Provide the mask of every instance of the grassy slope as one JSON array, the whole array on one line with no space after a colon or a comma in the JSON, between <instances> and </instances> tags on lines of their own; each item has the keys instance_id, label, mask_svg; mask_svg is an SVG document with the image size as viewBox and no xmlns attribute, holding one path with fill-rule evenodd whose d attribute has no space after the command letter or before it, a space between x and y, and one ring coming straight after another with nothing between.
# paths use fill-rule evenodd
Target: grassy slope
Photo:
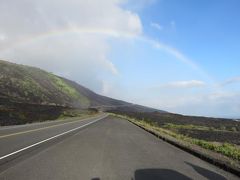
<instances>
[{"instance_id":1,"label":"grassy slope","mask_svg":"<svg viewBox=\"0 0 240 180\"><path fill-rule=\"evenodd\" d=\"M1 96L6 97L11 100L21 102L27 103L42 104L46 104L67 106L88 107L90 103L87 97L86 97L66 82L62 78L37 68L5 62L6 61L0 61L0 84Z\"/></svg>"}]
</instances>

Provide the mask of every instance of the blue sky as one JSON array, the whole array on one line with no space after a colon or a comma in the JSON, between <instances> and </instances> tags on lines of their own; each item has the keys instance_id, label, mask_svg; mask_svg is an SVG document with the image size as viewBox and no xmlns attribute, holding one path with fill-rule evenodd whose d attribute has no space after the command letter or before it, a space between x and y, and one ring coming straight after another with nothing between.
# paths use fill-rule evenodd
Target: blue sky
<instances>
[{"instance_id":1,"label":"blue sky","mask_svg":"<svg viewBox=\"0 0 240 180\"><path fill-rule=\"evenodd\" d=\"M196 62L210 74L219 80L223 80L232 76L238 76L239 74L238 70L240 63L240 55L239 51L240 47L240 38L239 34L240 30L239 12L240 2L236 0L232 0L228 1L224 0L214 0L210 1L206 0L200 1L184 0L180 2L176 0L168 0L170 1L159 0L139 12L140 16L142 20L145 34L151 38L160 40L162 42L178 49ZM152 27L151 23L159 24L162 29L160 30ZM172 22L174 22L174 27L172 27Z\"/></svg>"},{"instance_id":2,"label":"blue sky","mask_svg":"<svg viewBox=\"0 0 240 180\"><path fill-rule=\"evenodd\" d=\"M139 41L126 45L117 43L113 49L112 58L122 74L122 78L123 86L127 86L140 94L136 99L148 105L176 112L188 114L216 116L237 116L240 114L239 103L232 105L234 110L229 109L229 103L231 104L232 99L240 97L238 93L240 89L239 77L240 57L240 35L239 37L240 28L239 13L240 1L198 1L184 0L180 2L176 0L163 1L156 1L143 8L135 9L139 14L142 21L144 36L150 39L161 42L168 46L175 48L198 66L209 78L188 65L179 61L177 58L166 52L154 49L150 44ZM190 82L194 80L204 82L204 85L199 87L190 87L186 88L170 87L167 90L161 87L169 83L188 81ZM174 106L174 100L169 100L169 105L164 106L164 102L167 98L171 99L171 95L178 101L183 101L178 105ZM188 102L187 98L185 104L181 96L193 96L189 100L203 101L196 105L194 102ZM235 79L235 81L223 87L220 84L231 79ZM215 103L211 101L207 96L219 96ZM211 103L210 107L204 103ZM221 98L228 102L222 102ZM158 104L158 100L163 102ZM148 100L144 99L148 96Z\"/></svg>"},{"instance_id":3,"label":"blue sky","mask_svg":"<svg viewBox=\"0 0 240 180\"><path fill-rule=\"evenodd\" d=\"M44 0L40 1L34 0L13 1L3 0L0 4L0 58L14 62L38 67L76 81L100 94L172 112L185 114L235 118L240 116L240 36L240 2L236 0L204 0L198 1L184 0L103 0L100 4L93 0L62 0L60 4L59 0Z\"/></svg>"},{"instance_id":4,"label":"blue sky","mask_svg":"<svg viewBox=\"0 0 240 180\"><path fill-rule=\"evenodd\" d=\"M224 1L225 0L201 1L184 0L180 2L171 0L169 1L160 1L150 7L148 7L146 11L141 14L144 20L144 26L148 35L155 38L159 39L165 43L175 47L195 61L213 76L217 79L222 80L231 76L237 76L238 72L240 54L239 52L240 46L239 42L240 38L239 34L240 30L239 12L240 2L236 0ZM163 27L166 26L166 30L162 29L162 33L148 26L149 22L155 22L159 24ZM169 27L172 21L175 22L175 26L174 30Z\"/></svg>"}]
</instances>

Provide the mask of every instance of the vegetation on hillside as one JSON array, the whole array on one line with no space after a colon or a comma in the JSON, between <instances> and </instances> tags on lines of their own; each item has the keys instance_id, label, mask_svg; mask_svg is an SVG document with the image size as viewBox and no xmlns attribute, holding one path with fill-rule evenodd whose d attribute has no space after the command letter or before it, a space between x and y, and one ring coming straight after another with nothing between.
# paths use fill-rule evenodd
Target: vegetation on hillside
<instances>
[{"instance_id":1,"label":"vegetation on hillside","mask_svg":"<svg viewBox=\"0 0 240 180\"><path fill-rule=\"evenodd\" d=\"M89 100L83 95L73 87L72 87L66 83L63 79L59 77L49 73L49 76L52 80L53 84L56 88L57 89L63 93L64 93L70 97L74 99L78 100L83 104L85 104L85 106L89 106L90 104Z\"/></svg>"},{"instance_id":2,"label":"vegetation on hillside","mask_svg":"<svg viewBox=\"0 0 240 180\"><path fill-rule=\"evenodd\" d=\"M90 103L87 97L82 94L73 87L71 86L62 78L37 68L21 65L10 63L4 61L0 61L0 84L1 96L7 97L10 100L19 102L28 103L38 104L57 105L68 106L89 107Z\"/></svg>"}]
</instances>

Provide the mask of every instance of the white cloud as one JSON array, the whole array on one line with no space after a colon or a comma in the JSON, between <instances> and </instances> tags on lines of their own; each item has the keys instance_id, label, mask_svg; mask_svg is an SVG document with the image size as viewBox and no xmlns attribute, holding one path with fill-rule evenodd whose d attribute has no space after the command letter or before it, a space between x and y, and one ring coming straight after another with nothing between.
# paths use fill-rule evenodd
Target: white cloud
<instances>
[{"instance_id":1,"label":"white cloud","mask_svg":"<svg viewBox=\"0 0 240 180\"><path fill-rule=\"evenodd\" d=\"M110 83L106 81L102 81L102 94L108 96L109 96L109 95L111 92L112 87Z\"/></svg>"},{"instance_id":2,"label":"white cloud","mask_svg":"<svg viewBox=\"0 0 240 180\"><path fill-rule=\"evenodd\" d=\"M160 25L160 24L152 22L151 21L150 26L160 31L164 28Z\"/></svg>"},{"instance_id":3,"label":"white cloud","mask_svg":"<svg viewBox=\"0 0 240 180\"><path fill-rule=\"evenodd\" d=\"M7 39L6 35L0 33L0 41L5 41Z\"/></svg>"},{"instance_id":4,"label":"white cloud","mask_svg":"<svg viewBox=\"0 0 240 180\"><path fill-rule=\"evenodd\" d=\"M240 75L239 77L235 77L228 80L220 84L220 86L225 86L237 83L240 83Z\"/></svg>"},{"instance_id":5,"label":"white cloud","mask_svg":"<svg viewBox=\"0 0 240 180\"><path fill-rule=\"evenodd\" d=\"M0 22L1 32L8 32L0 36L0 59L4 59L19 63L40 67L49 71L62 75L79 82L98 92L102 90L102 82L103 76L106 77L106 73L110 76L119 74L120 73L109 57L110 45L108 41L109 37L126 38L131 38L141 35L142 31L142 25L139 16L133 12L122 8L121 4L127 2L124 0L105 0L98 3L94 0L59 0L30 0L15 1L3 0L0 3Z\"/></svg>"},{"instance_id":6,"label":"white cloud","mask_svg":"<svg viewBox=\"0 0 240 180\"><path fill-rule=\"evenodd\" d=\"M168 83L164 85L162 85L162 87L173 88L190 88L203 87L207 84L206 83L202 81L196 80L191 80L189 81L177 81Z\"/></svg>"},{"instance_id":7,"label":"white cloud","mask_svg":"<svg viewBox=\"0 0 240 180\"><path fill-rule=\"evenodd\" d=\"M77 1L73 0L43 0L39 1L35 0L30 1L24 0L20 2L4 0L0 2L0 26L9 36L14 41L47 32L66 28L70 24L74 24L76 27L81 28L93 29L97 31L99 29L116 32L120 34L128 34L137 35L142 32L142 26L139 17L135 13L122 9L119 4L120 0L105 0L100 3L97 3L93 0L86 1L82 0Z\"/></svg>"}]
</instances>

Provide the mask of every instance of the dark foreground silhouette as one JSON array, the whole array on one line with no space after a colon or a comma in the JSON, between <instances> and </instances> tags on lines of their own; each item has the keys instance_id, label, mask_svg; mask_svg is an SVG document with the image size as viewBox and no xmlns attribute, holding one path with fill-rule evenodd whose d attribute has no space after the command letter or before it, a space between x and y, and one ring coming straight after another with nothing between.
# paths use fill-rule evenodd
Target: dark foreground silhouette
<instances>
[{"instance_id":1,"label":"dark foreground silhouette","mask_svg":"<svg viewBox=\"0 0 240 180\"><path fill-rule=\"evenodd\" d=\"M196 171L200 174L208 179L213 180L217 179L218 180L227 180L226 178L214 172L210 171L206 169L193 164L188 162L184 162L189 165Z\"/></svg>"},{"instance_id":2,"label":"dark foreground silhouette","mask_svg":"<svg viewBox=\"0 0 240 180\"><path fill-rule=\"evenodd\" d=\"M167 169L140 169L135 171L135 178L130 179L133 180L163 180L167 179L176 180L190 180L192 179L176 171ZM91 180L102 180L98 177L94 177L96 178L92 178Z\"/></svg>"},{"instance_id":3,"label":"dark foreground silhouette","mask_svg":"<svg viewBox=\"0 0 240 180\"><path fill-rule=\"evenodd\" d=\"M192 179L176 171L168 169L140 169L135 171L135 180L160 180L164 179L179 180L190 180Z\"/></svg>"},{"instance_id":4,"label":"dark foreground silhouette","mask_svg":"<svg viewBox=\"0 0 240 180\"><path fill-rule=\"evenodd\" d=\"M136 170L134 175L135 177L131 179L134 180L169 180L167 179L176 180L192 180L189 177L176 171L169 169L138 169L140 170ZM210 180L227 180L226 178L216 173L206 169L190 163L188 162L184 162L187 164L193 168L193 169L201 175ZM96 177L94 178L90 179L92 180L101 180L100 178Z\"/></svg>"}]
</instances>

